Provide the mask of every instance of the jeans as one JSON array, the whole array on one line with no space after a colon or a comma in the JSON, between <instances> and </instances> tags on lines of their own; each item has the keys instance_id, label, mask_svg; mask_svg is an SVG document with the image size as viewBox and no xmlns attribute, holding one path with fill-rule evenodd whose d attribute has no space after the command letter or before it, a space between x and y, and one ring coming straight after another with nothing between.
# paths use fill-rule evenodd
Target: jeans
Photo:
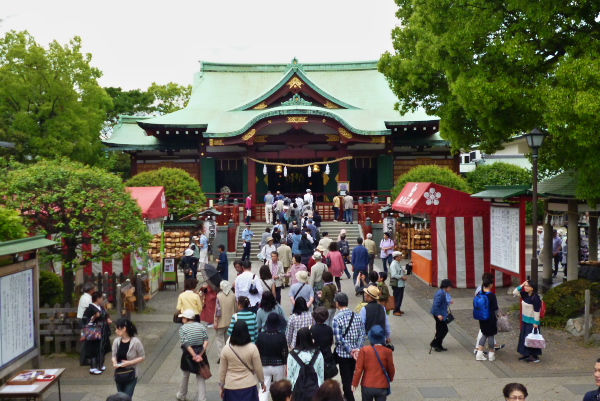
<instances>
[{"instance_id":1,"label":"jeans","mask_svg":"<svg viewBox=\"0 0 600 401\"><path fill-rule=\"evenodd\" d=\"M179 386L179 391L176 397L183 400L187 394L187 389L188 383L190 379L190 372L183 370L181 372L181 383ZM202 376L198 375L194 375L198 384L198 394L196 397L196 401L206 401L206 384Z\"/></svg>"},{"instance_id":2,"label":"jeans","mask_svg":"<svg viewBox=\"0 0 600 401\"><path fill-rule=\"evenodd\" d=\"M329 327L333 328L333 319L336 313L336 309L334 308L328 310L329 315L328 318L325 322Z\"/></svg>"},{"instance_id":3,"label":"jeans","mask_svg":"<svg viewBox=\"0 0 600 401\"><path fill-rule=\"evenodd\" d=\"M441 321L436 317L438 316L433 316L434 319L436 323L436 331L434 339L431 343L432 346L438 347L442 347L442 344L444 339L448 332L448 325L446 321Z\"/></svg>"},{"instance_id":4,"label":"jeans","mask_svg":"<svg viewBox=\"0 0 600 401\"><path fill-rule=\"evenodd\" d=\"M392 255L388 255L384 258L382 258L382 261L384 272L387 272L388 270L387 265L391 265L392 259L393 261Z\"/></svg>"},{"instance_id":5,"label":"jeans","mask_svg":"<svg viewBox=\"0 0 600 401\"><path fill-rule=\"evenodd\" d=\"M218 357L220 358L220 355L223 348L229 336L227 335L228 327L223 327L225 328L219 328L215 329L215 336L214 343L217 348Z\"/></svg>"},{"instance_id":6,"label":"jeans","mask_svg":"<svg viewBox=\"0 0 600 401\"><path fill-rule=\"evenodd\" d=\"M137 383L137 378L135 378L131 381L126 383L120 383L116 382L117 392L121 392L126 394L133 398L134 390Z\"/></svg>"},{"instance_id":7,"label":"jeans","mask_svg":"<svg viewBox=\"0 0 600 401\"><path fill-rule=\"evenodd\" d=\"M392 287L394 299L395 299L395 306L394 313L399 312L401 311L401 307L404 295L404 293L405 287Z\"/></svg>"},{"instance_id":8,"label":"jeans","mask_svg":"<svg viewBox=\"0 0 600 401\"><path fill-rule=\"evenodd\" d=\"M388 388L377 388L367 387L361 386L362 401L386 401L388 394Z\"/></svg>"},{"instance_id":9,"label":"jeans","mask_svg":"<svg viewBox=\"0 0 600 401\"><path fill-rule=\"evenodd\" d=\"M554 268L553 275L556 276L558 272L558 269L559 263L562 259L562 254L563 253L559 252L555 255L553 255Z\"/></svg>"},{"instance_id":10,"label":"jeans","mask_svg":"<svg viewBox=\"0 0 600 401\"><path fill-rule=\"evenodd\" d=\"M188 392L188 385L190 373L189 371L182 371L182 377L179 391L177 394L177 399L185 399ZM206 401L206 392L205 379L201 375L197 374L196 376L198 388L198 392L197 396L194 400L201 401Z\"/></svg>"},{"instance_id":11,"label":"jeans","mask_svg":"<svg viewBox=\"0 0 600 401\"><path fill-rule=\"evenodd\" d=\"M270 389L271 384L280 380L285 379L285 369L286 365L280 365L278 366L263 366L264 378L264 383L266 387L266 392L263 392L261 388L259 391L259 401L269 401Z\"/></svg>"},{"instance_id":12,"label":"jeans","mask_svg":"<svg viewBox=\"0 0 600 401\"><path fill-rule=\"evenodd\" d=\"M338 207L332 207L334 216L333 219L336 220L336 221L340 219L340 208Z\"/></svg>"},{"instance_id":13,"label":"jeans","mask_svg":"<svg viewBox=\"0 0 600 401\"><path fill-rule=\"evenodd\" d=\"M343 391L344 395L346 401L355 401L354 395L352 391L352 383L354 372L356 365L356 360L353 358L346 358L336 357L339 367L339 373L341 378Z\"/></svg>"},{"instance_id":14,"label":"jeans","mask_svg":"<svg viewBox=\"0 0 600 401\"><path fill-rule=\"evenodd\" d=\"M352 223L353 217L353 209L345 209L344 212L344 218L345 222L350 223Z\"/></svg>"}]
</instances>

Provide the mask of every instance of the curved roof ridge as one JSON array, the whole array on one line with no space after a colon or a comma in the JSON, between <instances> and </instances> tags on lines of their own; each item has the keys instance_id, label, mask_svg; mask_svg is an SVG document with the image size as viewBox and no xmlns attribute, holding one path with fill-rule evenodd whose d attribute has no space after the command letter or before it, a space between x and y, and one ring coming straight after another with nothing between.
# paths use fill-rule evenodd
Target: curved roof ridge
<instances>
[{"instance_id":1,"label":"curved roof ridge","mask_svg":"<svg viewBox=\"0 0 600 401\"><path fill-rule=\"evenodd\" d=\"M200 61L200 70L204 72L287 72L290 68L290 64L281 64L277 63L263 64L239 63L223 63L204 61ZM368 70L377 69L378 61L341 62L321 63L301 63L303 71L340 71L363 70Z\"/></svg>"}]
</instances>

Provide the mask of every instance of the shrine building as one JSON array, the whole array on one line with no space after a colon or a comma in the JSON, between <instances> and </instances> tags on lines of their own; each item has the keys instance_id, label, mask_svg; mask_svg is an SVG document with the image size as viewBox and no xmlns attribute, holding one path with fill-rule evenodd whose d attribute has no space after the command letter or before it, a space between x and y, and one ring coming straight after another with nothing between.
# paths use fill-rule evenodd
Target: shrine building
<instances>
[{"instance_id":1,"label":"shrine building","mask_svg":"<svg viewBox=\"0 0 600 401\"><path fill-rule=\"evenodd\" d=\"M398 101L384 75L377 71L377 61L333 63L301 64L295 59L289 64L230 64L201 62L199 71L194 78L192 95L186 108L172 113L155 117L122 116L111 137L104 142L110 150L128 152L131 156L133 174L165 167L182 168L200 181L203 191L208 194L217 193L225 185L234 193L253 193L259 202L268 190L290 194L303 193L307 187L317 194L334 194L339 183L348 182L351 193L357 194L364 191L386 191L391 189L396 178L416 165L438 164L459 172L459 157L451 154L450 144L439 136L439 119L419 110L402 116L394 107ZM307 165L312 166L309 177Z\"/></svg>"}]
</instances>

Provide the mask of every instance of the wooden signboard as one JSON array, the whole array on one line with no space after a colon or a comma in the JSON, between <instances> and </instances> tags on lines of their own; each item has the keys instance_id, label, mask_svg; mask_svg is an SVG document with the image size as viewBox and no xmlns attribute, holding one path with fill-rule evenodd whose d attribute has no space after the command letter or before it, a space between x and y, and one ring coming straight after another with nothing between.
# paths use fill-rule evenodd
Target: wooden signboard
<instances>
[{"instance_id":1,"label":"wooden signboard","mask_svg":"<svg viewBox=\"0 0 600 401\"><path fill-rule=\"evenodd\" d=\"M177 277L177 273L176 258L165 258L163 261L163 284L172 284L177 283L178 278Z\"/></svg>"}]
</instances>

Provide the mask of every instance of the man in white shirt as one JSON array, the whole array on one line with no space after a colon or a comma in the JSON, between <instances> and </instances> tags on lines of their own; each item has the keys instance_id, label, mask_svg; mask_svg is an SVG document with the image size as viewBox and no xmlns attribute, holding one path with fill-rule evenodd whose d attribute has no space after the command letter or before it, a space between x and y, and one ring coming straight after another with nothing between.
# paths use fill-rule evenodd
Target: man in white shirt
<instances>
[{"instance_id":1,"label":"man in white shirt","mask_svg":"<svg viewBox=\"0 0 600 401\"><path fill-rule=\"evenodd\" d=\"M312 194L310 189L308 189L307 188L306 193L304 196L304 203L310 205L313 210L314 208L314 198Z\"/></svg>"},{"instance_id":2,"label":"man in white shirt","mask_svg":"<svg viewBox=\"0 0 600 401\"><path fill-rule=\"evenodd\" d=\"M84 313L87 308L92 302L92 293L96 291L96 288L94 284L90 282L88 282L83 285L83 290L84 294L80 297L77 314L77 319L82 319Z\"/></svg>"},{"instance_id":3,"label":"man in white shirt","mask_svg":"<svg viewBox=\"0 0 600 401\"><path fill-rule=\"evenodd\" d=\"M258 309L262 296L263 289L258 281L259 277L251 271L251 264L249 260L245 260L243 265L244 271L239 275L237 277L235 281L235 289L236 299L240 296L247 296L250 302L250 306L248 309L256 313ZM250 289L252 282L257 290L256 294L251 294Z\"/></svg>"},{"instance_id":4,"label":"man in white shirt","mask_svg":"<svg viewBox=\"0 0 600 401\"><path fill-rule=\"evenodd\" d=\"M324 257L328 257L327 256L329 252L329 247L332 241L332 239L328 237L329 232L323 232L320 240L318 245L323 247L325 250L323 254Z\"/></svg>"}]
</instances>

